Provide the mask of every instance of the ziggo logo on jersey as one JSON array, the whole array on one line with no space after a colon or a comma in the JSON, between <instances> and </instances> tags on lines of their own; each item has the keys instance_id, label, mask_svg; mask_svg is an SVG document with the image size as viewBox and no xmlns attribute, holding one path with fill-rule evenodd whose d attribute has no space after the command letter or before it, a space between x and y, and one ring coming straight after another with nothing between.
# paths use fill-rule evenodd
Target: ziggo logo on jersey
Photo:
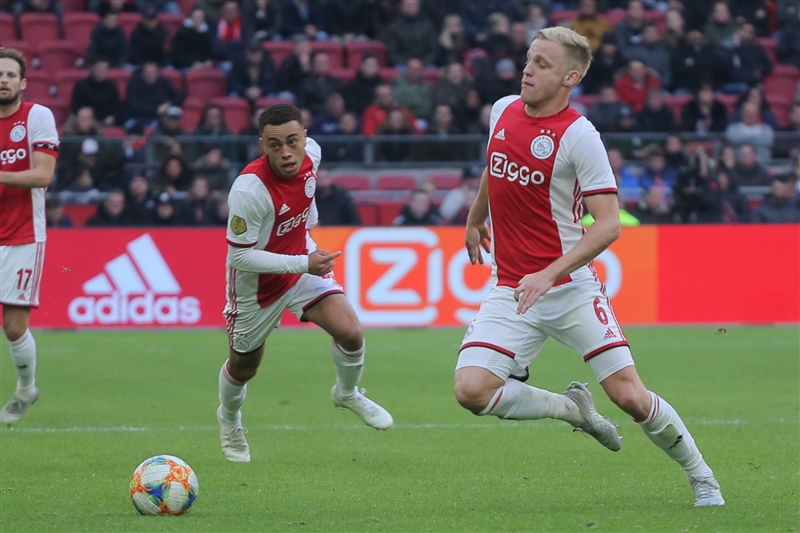
<instances>
[{"instance_id":1,"label":"ziggo logo on jersey","mask_svg":"<svg viewBox=\"0 0 800 533\"><path fill-rule=\"evenodd\" d=\"M281 223L276 230L276 234L278 237L282 236L286 234L300 225L300 224L308 219L310 212L310 207L307 207L303 212Z\"/></svg>"},{"instance_id":2,"label":"ziggo logo on jersey","mask_svg":"<svg viewBox=\"0 0 800 533\"><path fill-rule=\"evenodd\" d=\"M23 147L18 149L8 149L0 152L0 164L12 164L19 160L23 160L28 156L27 151Z\"/></svg>"},{"instance_id":3,"label":"ziggo logo on jersey","mask_svg":"<svg viewBox=\"0 0 800 533\"><path fill-rule=\"evenodd\" d=\"M546 177L544 173L538 170L532 170L528 165L520 165L514 161L510 161L507 154L500 152L493 152L490 156L489 174L494 177L499 178L505 178L512 182L519 180L520 185L526 186L530 183L537 185L543 183Z\"/></svg>"}]
</instances>

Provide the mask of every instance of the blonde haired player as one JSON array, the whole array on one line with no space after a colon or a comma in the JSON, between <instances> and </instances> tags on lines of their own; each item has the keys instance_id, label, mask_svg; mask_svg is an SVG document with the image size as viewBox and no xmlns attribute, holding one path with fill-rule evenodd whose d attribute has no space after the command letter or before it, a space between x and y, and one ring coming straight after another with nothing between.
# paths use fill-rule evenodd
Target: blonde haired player
<instances>
[{"instance_id":1,"label":"blonde haired player","mask_svg":"<svg viewBox=\"0 0 800 533\"><path fill-rule=\"evenodd\" d=\"M614 425L596 412L591 393L585 385L573 381L562 395L526 385L527 369L549 336L574 349L588 362L609 398L638 423L648 437L682 467L694 491L696 507L725 504L718 483L681 418L669 403L645 388L636 371L628 344L591 261L621 235L616 182L600 137L593 125L568 105L570 91L581 81L591 63L591 49L586 39L570 29L558 27L538 31L529 47L520 95L502 98L492 107L486 169L466 224L466 246L471 263L483 262L481 247L492 255L493 286L462 342L455 374L455 393L459 404L477 415L491 415L506 419L529 420L548 418L564 420L613 451L620 450L621 440ZM584 232L581 227L582 199L597 222ZM491 215L491 238L485 220Z\"/></svg>"},{"instance_id":2,"label":"blonde haired player","mask_svg":"<svg viewBox=\"0 0 800 533\"><path fill-rule=\"evenodd\" d=\"M54 116L49 109L38 104L22 101L21 93L26 87L26 60L18 50L0 47L0 298L3 326L17 374L17 386L13 397L0 411L0 422L12 424L19 421L40 395L35 383L36 355L36 344L28 328L31 310L39 305L39 292L45 248L45 190L53 178L59 146L59 141Z\"/></svg>"}]
</instances>

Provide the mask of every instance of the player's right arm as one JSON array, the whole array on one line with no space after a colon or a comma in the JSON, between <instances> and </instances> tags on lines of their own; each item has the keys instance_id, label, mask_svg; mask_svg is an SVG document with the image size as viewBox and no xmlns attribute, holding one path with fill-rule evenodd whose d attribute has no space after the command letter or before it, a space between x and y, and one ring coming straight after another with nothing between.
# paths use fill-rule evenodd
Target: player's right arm
<instances>
[{"instance_id":1,"label":"player's right arm","mask_svg":"<svg viewBox=\"0 0 800 533\"><path fill-rule=\"evenodd\" d=\"M488 187L488 174L487 169L484 169L481 179L478 193L474 202L470 209L467 219L466 226L465 244L467 249L470 261L473 265L477 263L483 264L484 262L480 247L483 247L487 253L490 252L490 244L491 238L486 221L489 216Z\"/></svg>"},{"instance_id":2,"label":"player's right arm","mask_svg":"<svg viewBox=\"0 0 800 533\"><path fill-rule=\"evenodd\" d=\"M33 152L33 164L31 169L27 170L11 172L0 172L0 184L11 187L31 189L48 187L53 180L59 148L59 139L55 119L51 110L41 105L35 105L31 108L28 118L29 137Z\"/></svg>"}]
</instances>

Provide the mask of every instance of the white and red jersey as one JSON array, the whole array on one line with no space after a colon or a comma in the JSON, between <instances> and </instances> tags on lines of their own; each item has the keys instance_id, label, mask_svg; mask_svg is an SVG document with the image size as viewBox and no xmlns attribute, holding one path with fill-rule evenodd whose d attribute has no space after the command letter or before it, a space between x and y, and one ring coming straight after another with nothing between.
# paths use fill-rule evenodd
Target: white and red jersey
<instances>
[{"instance_id":1,"label":"white and red jersey","mask_svg":"<svg viewBox=\"0 0 800 533\"><path fill-rule=\"evenodd\" d=\"M487 153L488 193L493 237L492 242L493 277L497 285L517 288L521 277L542 270L574 247L584 233L581 224L583 196L617 192L615 179L599 134L587 119L570 107L555 115L539 118L530 117L525 111L525 106L519 96L508 96L497 101L491 110L490 137ZM591 263L556 281L558 285L577 279L593 277Z\"/></svg>"},{"instance_id":2,"label":"white and red jersey","mask_svg":"<svg viewBox=\"0 0 800 533\"><path fill-rule=\"evenodd\" d=\"M0 120L0 172L19 172L33 169L33 153L37 150L58 157L59 141L54 115L50 109L41 105L29 102L22 102L18 110L13 114ZM45 196L45 188L28 188L10 187L0 184L0 245L17 245L46 241Z\"/></svg>"},{"instance_id":3,"label":"white and red jersey","mask_svg":"<svg viewBox=\"0 0 800 533\"><path fill-rule=\"evenodd\" d=\"M316 174L321 158L321 149L313 139L307 138L306 155L295 177L288 179L279 177L271 169L266 155L246 166L234 182L229 193L229 222L227 232L227 244L236 247L251 247L277 254L290 255L305 255L317 249L307 230L315 226L318 218L314 197L316 189ZM244 310L265 307L277 300L297 283L302 274L268 274L242 271L228 266L228 301L235 304L235 309Z\"/></svg>"}]
</instances>

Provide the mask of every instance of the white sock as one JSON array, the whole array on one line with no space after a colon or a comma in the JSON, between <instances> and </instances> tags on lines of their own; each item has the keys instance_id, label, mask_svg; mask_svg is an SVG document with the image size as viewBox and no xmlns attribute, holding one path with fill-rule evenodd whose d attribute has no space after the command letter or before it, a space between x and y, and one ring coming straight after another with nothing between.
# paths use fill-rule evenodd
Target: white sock
<instances>
[{"instance_id":1,"label":"white sock","mask_svg":"<svg viewBox=\"0 0 800 533\"><path fill-rule=\"evenodd\" d=\"M520 420L534 420L548 418L552 418L565 421L573 425L580 423L582 419L579 409L575 402L563 395L532 387L513 379L509 379L495 394L481 415L492 415L503 419Z\"/></svg>"},{"instance_id":2,"label":"white sock","mask_svg":"<svg viewBox=\"0 0 800 533\"><path fill-rule=\"evenodd\" d=\"M688 475L710 470L698 448L692 436L678 414L672 406L653 392L649 392L651 396L651 408L648 417L643 421L637 421L650 440L665 452L682 467Z\"/></svg>"},{"instance_id":3,"label":"white sock","mask_svg":"<svg viewBox=\"0 0 800 533\"><path fill-rule=\"evenodd\" d=\"M32 394L35 381L36 357L36 344L30 330L26 330L24 334L17 340L9 343L11 357L16 369L17 375L17 393L24 393L28 391Z\"/></svg>"},{"instance_id":4,"label":"white sock","mask_svg":"<svg viewBox=\"0 0 800 533\"><path fill-rule=\"evenodd\" d=\"M230 376L227 366L228 362L227 359L221 368L219 376L219 396L221 408L221 415L224 420L233 424L239 423L241 417L240 409L245 399L247 385L236 380Z\"/></svg>"},{"instance_id":5,"label":"white sock","mask_svg":"<svg viewBox=\"0 0 800 533\"><path fill-rule=\"evenodd\" d=\"M334 339L331 345L332 358L337 369L337 378L336 383L340 397L349 397L353 395L361 378L364 364L365 342L362 345L360 349L352 352L344 350Z\"/></svg>"}]
</instances>

